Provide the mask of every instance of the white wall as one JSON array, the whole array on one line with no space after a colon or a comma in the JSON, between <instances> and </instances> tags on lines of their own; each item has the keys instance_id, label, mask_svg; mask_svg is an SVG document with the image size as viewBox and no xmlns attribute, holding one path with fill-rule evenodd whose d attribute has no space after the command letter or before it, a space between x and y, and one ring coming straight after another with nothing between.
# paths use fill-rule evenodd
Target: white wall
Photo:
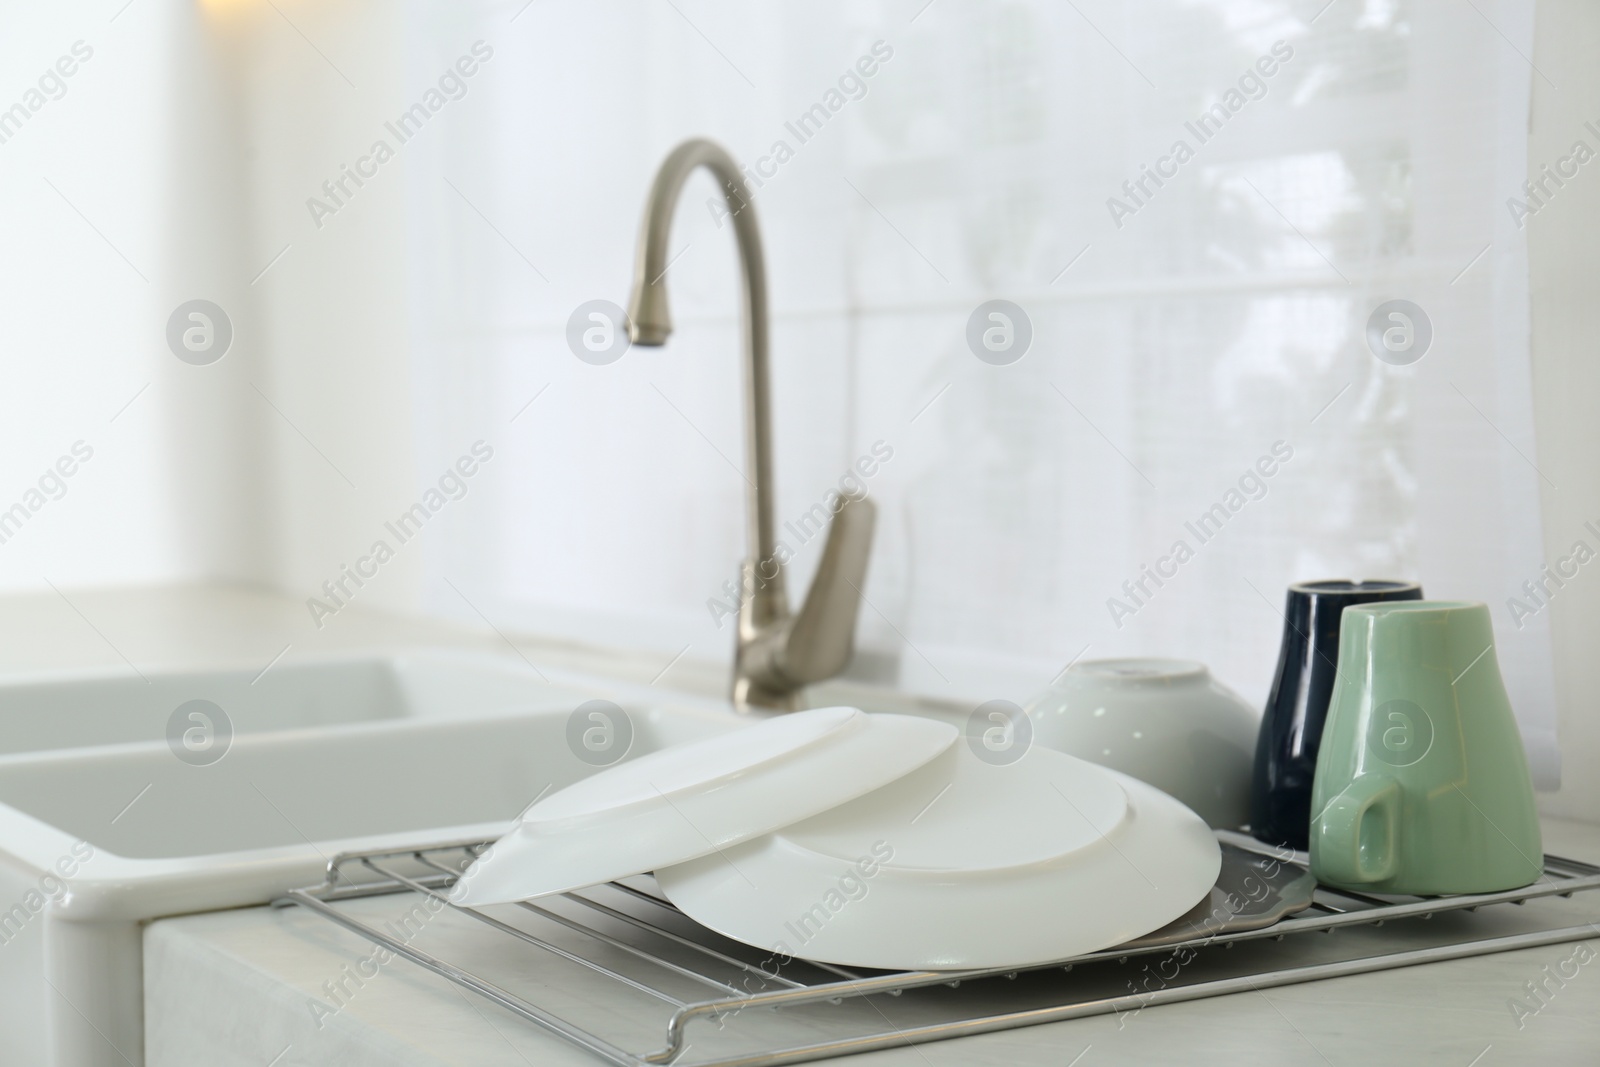
<instances>
[{"instance_id":1,"label":"white wall","mask_svg":"<svg viewBox=\"0 0 1600 1067\"><path fill-rule=\"evenodd\" d=\"M5 204L0 259L0 510L15 504L80 439L94 456L66 481L66 494L43 505L0 548L0 590L169 581L195 576L207 569L190 556L218 516L214 505L194 506L196 470L209 462L233 467L235 436L178 442L167 431L178 418L210 412L184 393L189 370L165 351L162 331L179 289L165 262L165 211L168 72L180 18L159 3L111 20L120 4L10 4L0 7L0 109L17 105L76 43L88 56L64 82L64 94L41 105L0 147L0 201ZM184 463L182 453L191 442L205 453Z\"/></svg>"},{"instance_id":2,"label":"white wall","mask_svg":"<svg viewBox=\"0 0 1600 1067\"><path fill-rule=\"evenodd\" d=\"M680 204L669 287L680 328L669 345L596 368L574 360L563 335L574 307L597 296L624 303L639 203L660 158L682 137L711 136L752 162L877 38L895 50L870 83L756 193L772 282L778 516L797 516L877 437L897 450L872 487L881 511L859 637L876 679L958 699L1025 698L1079 654L1197 657L1256 703L1265 695L1282 626L1277 606L1288 581L1328 576L1419 577L1432 596L1494 601L1505 670L1541 781L1554 780L1554 705L1546 615L1517 630L1502 601L1542 560L1537 476L1517 454L1533 450L1524 240L1503 212L1504 186L1525 167L1532 8L1506 0L1489 12L1505 39L1446 0L1314 9L1218 0L1161 5L1161 17L1116 2L1016 0L918 8L897 2L648 5L536 4L511 25L514 3L450 7L498 50L481 88L449 111L416 168L418 360L429 453L499 424L510 470L475 523L456 523L429 579L428 607L472 617L444 576L502 620L726 664L731 641L706 610L742 554L736 305L730 240L709 221L702 182ZM1107 217L1107 196L1185 133L1183 124L1280 39L1297 50L1266 91L1123 228ZM1130 619L1107 606L1280 438L1296 455L1269 489ZM1014 366L980 364L962 340L967 315L994 296L1018 301L1035 321L1034 347ZM1362 336L1373 308L1398 296L1422 303L1435 324L1436 345L1415 367L1379 363ZM415 74L438 68L458 27L443 25ZM463 205L442 176L461 182L502 235ZM509 413L547 384L534 414L506 430ZM543 267L538 276L506 248L506 234ZM1086 17L1127 47L1123 57L1083 22ZM603 59L569 42L606 41Z\"/></svg>"},{"instance_id":3,"label":"white wall","mask_svg":"<svg viewBox=\"0 0 1600 1067\"><path fill-rule=\"evenodd\" d=\"M9 206L0 254L0 508L18 499L80 438L96 455L0 549L0 590L211 580L254 582L307 596L358 556L415 497L469 419L438 412L429 397L537 386L555 376L518 362L518 378L498 378L480 336L459 348L459 380L441 380L437 361L415 366L415 286L435 273L408 266L408 251L439 246L438 234L416 235L416 205L440 196L439 173L455 177L523 250L601 232L620 256L614 275L577 278L574 296L622 295L639 197L623 196L613 218L579 219L563 209L557 162L526 145L512 158L457 156L447 128L431 130L319 228L304 203L420 92L417 70L462 51L474 37L464 13L461 38L410 39L404 5L367 0L103 2L82 5L8 4L0 12L0 108L9 105L79 39L95 54L0 150L0 194ZM1593 352L1600 174L1594 163L1529 223L1538 464L1559 490L1541 482L1545 554L1555 561L1600 518L1599 362ZM864 420L861 397L909 375L896 360L851 379L832 356L807 366L794 353L878 345L924 364L965 304L917 310L926 327L853 313L842 333L811 321L841 282L797 273L773 254L780 309L780 385L818 415L803 425L780 420L781 489L802 507L852 454L848 437ZM1600 759L1600 721L1590 707L1600 681L1600 566L1564 587L1545 614L1553 626L1561 739L1570 772L1549 810L1600 819L1600 783L1584 770ZM1600 10L1577 0L1539 4L1533 62L1550 77L1533 76L1532 165L1560 157L1600 113ZM732 278L724 248L710 248L675 290L684 304L679 352L704 349L714 360L679 381L712 434L737 453L736 376L724 309ZM773 188L770 247L846 242L855 261L898 262L905 249L853 198L784 207L784 188ZM669 412L657 412L672 454L703 462L704 495L693 536L736 547L740 487ZM209 368L180 364L164 344L165 319L178 303L200 296L221 303L235 321L234 349ZM484 74L530 87L565 53L539 30L539 8L505 30L503 65ZM418 611L438 557L405 550L357 595L367 605ZM457 203L449 237L520 292L524 263L470 208ZM616 185L641 192L661 142L625 149L649 123L586 128L595 151L630 169ZM733 130L744 155L770 132L767 110L787 114L838 63L827 61L776 79L787 95ZM545 470L552 509L594 483L560 465ZM686 56L704 43L664 10L661 29ZM709 61L680 92L710 95L728 73ZM557 432L538 439L537 454L592 447ZM695 562L693 607L724 563ZM662 68L600 72L611 78L675 78L664 52ZM444 121L464 125L489 92L479 88ZM1022 173L1074 165L1070 157L1019 160ZM1122 86L1121 60L1104 55L1106 87ZM651 531L620 526L605 533L629 545ZM463 309L493 304L492 294L461 292ZM921 648L940 654L938 633L912 631ZM1064 230L1043 260L1071 258ZM664 485L659 520L681 520ZM884 554L873 581L901 582ZM446 559L452 574L472 575L475 559ZM869 611L863 634L893 644ZM509 454L501 478L532 478ZM795 167L832 167L827 147ZM1086 455L1099 440L1083 432L1068 443ZM782 43L749 36L751 57ZM645 357L669 367L684 362L670 351ZM824 389L807 376L818 365L830 376ZM566 103L560 113L582 126L582 111ZM1059 640L1064 660L1082 641ZM919 397L939 387L927 371ZM830 229L803 222L825 212Z\"/></svg>"},{"instance_id":4,"label":"white wall","mask_svg":"<svg viewBox=\"0 0 1600 1067\"><path fill-rule=\"evenodd\" d=\"M1543 485L1542 500L1547 558L1552 563L1570 555L1577 540L1600 552L1600 539L1584 525L1600 526L1600 364L1595 342L1600 333L1600 162L1590 162L1535 215L1527 220L1531 279L1532 328L1539 463L1553 484ZM1559 793L1544 798L1545 811L1600 822L1600 650L1600 562L1590 562L1548 601L1553 624L1559 730L1567 772ZM1534 76L1529 157L1530 172L1569 153L1577 139L1600 152L1600 140L1583 122L1600 122L1600 7L1585 0L1539 0L1533 61L1543 76Z\"/></svg>"},{"instance_id":5,"label":"white wall","mask_svg":"<svg viewBox=\"0 0 1600 1067\"><path fill-rule=\"evenodd\" d=\"M335 214L314 218L307 200L331 201L321 187L360 159L407 96L403 75L407 44L404 5L362 0L280 0L276 3L215 4L210 13L213 38L239 61L239 149L244 159L240 214L249 223L241 241L246 280L266 271L249 289L254 327L273 359L255 372L249 396L268 443L268 483L259 490L270 503L271 543L262 546L262 571L274 585L308 597L360 557L383 532L384 519L400 513L416 498L407 269L407 175L403 162L390 162L360 188L345 179L350 195ZM422 559L403 552L355 595L356 603L413 610Z\"/></svg>"},{"instance_id":6,"label":"white wall","mask_svg":"<svg viewBox=\"0 0 1600 1067\"><path fill-rule=\"evenodd\" d=\"M404 11L381 3L108 2L91 5L7 4L0 14L0 109L15 102L77 41L89 54L65 86L0 147L0 194L7 202L5 239L0 242L0 355L6 387L0 394L0 511L21 497L80 438L94 455L0 550L0 590L221 580L277 586L308 594L366 549L385 518L415 498L405 273L405 172L396 167L319 231L304 204L326 178L358 153L403 94L396 87L406 52ZM199 367L177 360L165 341L167 318L179 304L198 297L219 304L232 322L234 342L221 361ZM367 604L414 608L420 560L401 557L360 596Z\"/></svg>"}]
</instances>

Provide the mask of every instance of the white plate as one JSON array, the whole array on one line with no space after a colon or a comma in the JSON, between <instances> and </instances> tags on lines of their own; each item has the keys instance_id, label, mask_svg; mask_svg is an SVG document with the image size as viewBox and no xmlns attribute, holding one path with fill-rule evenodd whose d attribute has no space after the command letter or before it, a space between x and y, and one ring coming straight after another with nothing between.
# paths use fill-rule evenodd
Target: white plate
<instances>
[{"instance_id":1,"label":"white plate","mask_svg":"<svg viewBox=\"0 0 1600 1067\"><path fill-rule=\"evenodd\" d=\"M1038 746L1013 765L992 765L958 744L926 766L865 797L756 840L656 872L661 889L681 911L719 933L781 955L867 968L930 970L1023 966L1050 962L1115 945L1150 932L1186 913L1212 890L1221 864L1218 842L1200 817L1162 792L1126 776Z\"/></svg>"},{"instance_id":2,"label":"white plate","mask_svg":"<svg viewBox=\"0 0 1600 1067\"><path fill-rule=\"evenodd\" d=\"M867 714L850 707L834 707L787 714L707 740L670 748L616 765L568 787L527 808L515 829L486 851L463 875L450 895L454 902L471 906L517 901L568 891L687 861L763 835L861 796L921 766L951 747L959 732L953 726L921 717Z\"/></svg>"}]
</instances>

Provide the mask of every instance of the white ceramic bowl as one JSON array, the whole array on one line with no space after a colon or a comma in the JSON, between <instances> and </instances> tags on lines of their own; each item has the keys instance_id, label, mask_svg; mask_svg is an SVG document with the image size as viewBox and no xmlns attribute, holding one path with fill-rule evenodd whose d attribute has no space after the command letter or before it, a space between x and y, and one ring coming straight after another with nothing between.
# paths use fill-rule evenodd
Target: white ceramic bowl
<instances>
[{"instance_id":1,"label":"white ceramic bowl","mask_svg":"<svg viewBox=\"0 0 1600 1067\"><path fill-rule=\"evenodd\" d=\"M1260 714L1230 689L1214 680L1205 666L1193 661L1139 658L1084 661L1071 666L1058 681L1024 705L1033 729L1033 742L1116 770L1163 790L1191 808L1213 828L1236 829L1248 821L1251 772Z\"/></svg>"}]
</instances>

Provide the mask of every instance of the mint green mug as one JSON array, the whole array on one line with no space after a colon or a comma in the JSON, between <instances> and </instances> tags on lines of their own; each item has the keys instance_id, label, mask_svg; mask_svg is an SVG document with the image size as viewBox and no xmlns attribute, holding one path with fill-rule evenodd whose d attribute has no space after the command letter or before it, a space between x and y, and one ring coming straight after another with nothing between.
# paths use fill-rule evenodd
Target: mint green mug
<instances>
[{"instance_id":1,"label":"mint green mug","mask_svg":"<svg viewBox=\"0 0 1600 1067\"><path fill-rule=\"evenodd\" d=\"M1343 611L1336 678L1315 770L1310 835L1311 871L1323 885L1381 893L1425 895L1489 892L1517 888L1535 881L1543 871L1542 841L1527 761L1496 659L1489 609L1482 603L1419 600L1354 606Z\"/></svg>"}]
</instances>

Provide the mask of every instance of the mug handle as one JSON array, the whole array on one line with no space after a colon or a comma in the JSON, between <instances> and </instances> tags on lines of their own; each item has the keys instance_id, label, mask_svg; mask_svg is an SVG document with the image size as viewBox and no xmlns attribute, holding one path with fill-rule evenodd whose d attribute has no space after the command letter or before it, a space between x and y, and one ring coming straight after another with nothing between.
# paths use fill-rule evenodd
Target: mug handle
<instances>
[{"instance_id":1,"label":"mug handle","mask_svg":"<svg viewBox=\"0 0 1600 1067\"><path fill-rule=\"evenodd\" d=\"M1335 881L1350 883L1369 883L1383 881L1393 877L1398 867L1397 842L1399 787L1395 780L1381 773L1371 772L1354 779L1349 786L1329 803L1317 820L1317 865ZM1377 807L1382 817L1381 861L1372 867L1364 862L1361 846L1361 829L1369 810Z\"/></svg>"}]
</instances>

